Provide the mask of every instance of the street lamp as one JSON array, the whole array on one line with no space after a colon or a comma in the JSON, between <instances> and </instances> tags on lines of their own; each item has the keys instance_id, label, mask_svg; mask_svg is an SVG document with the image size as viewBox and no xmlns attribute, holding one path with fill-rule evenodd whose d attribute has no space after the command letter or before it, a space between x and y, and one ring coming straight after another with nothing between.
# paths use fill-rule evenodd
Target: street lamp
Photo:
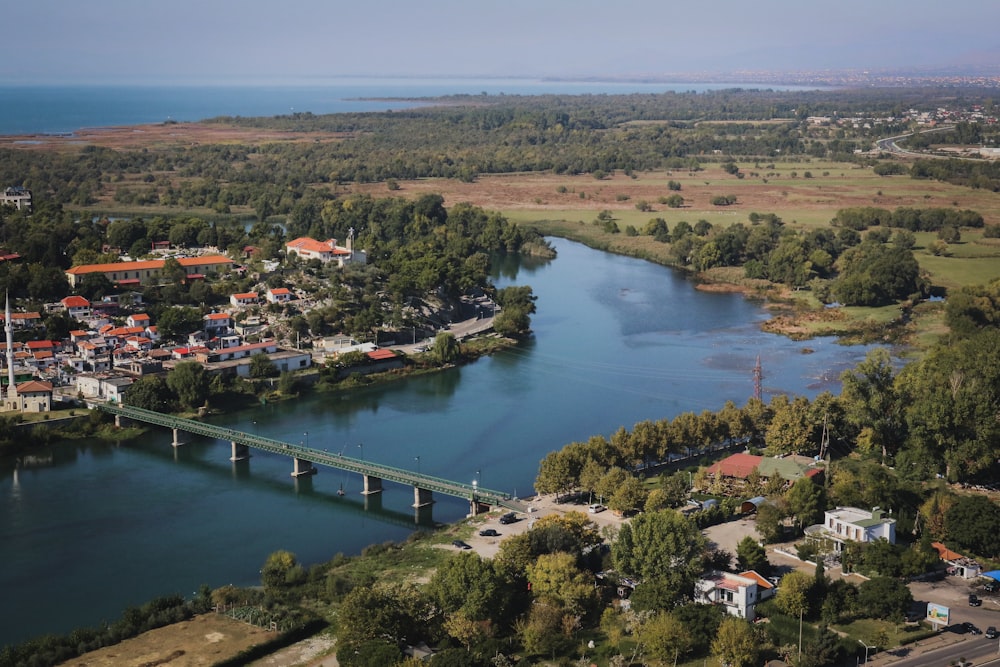
<instances>
[{"instance_id":1,"label":"street lamp","mask_svg":"<svg viewBox=\"0 0 1000 667\"><path fill-rule=\"evenodd\" d=\"M305 438L306 448L309 448L309 435L308 431L305 431L304 434Z\"/></svg>"},{"instance_id":2,"label":"street lamp","mask_svg":"<svg viewBox=\"0 0 1000 667\"><path fill-rule=\"evenodd\" d=\"M419 455L414 457L415 460L417 465L417 474L420 475L420 457Z\"/></svg>"},{"instance_id":3,"label":"street lamp","mask_svg":"<svg viewBox=\"0 0 1000 667\"><path fill-rule=\"evenodd\" d=\"M858 640L860 644L865 647L865 655L866 659L865 661L867 664L869 655L868 654L869 649L876 649L878 645L874 645L868 646L863 640L859 639Z\"/></svg>"},{"instance_id":4,"label":"street lamp","mask_svg":"<svg viewBox=\"0 0 1000 667\"><path fill-rule=\"evenodd\" d=\"M363 443L359 443L358 446L360 450L360 459L363 460L364 460L363 448Z\"/></svg>"},{"instance_id":5,"label":"street lamp","mask_svg":"<svg viewBox=\"0 0 1000 667\"><path fill-rule=\"evenodd\" d=\"M477 480L473 480L472 483L473 490L472 494L473 496L473 500L475 500L477 496L477 492L478 482Z\"/></svg>"}]
</instances>

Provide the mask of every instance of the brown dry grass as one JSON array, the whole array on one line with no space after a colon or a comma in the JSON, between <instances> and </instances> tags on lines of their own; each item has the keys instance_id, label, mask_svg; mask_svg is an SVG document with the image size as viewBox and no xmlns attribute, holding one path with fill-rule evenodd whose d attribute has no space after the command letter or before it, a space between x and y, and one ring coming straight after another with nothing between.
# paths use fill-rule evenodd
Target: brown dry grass
<instances>
[{"instance_id":1,"label":"brown dry grass","mask_svg":"<svg viewBox=\"0 0 1000 667\"><path fill-rule=\"evenodd\" d=\"M153 630L114 646L104 648L63 663L63 667L206 667L232 657L250 647L273 638L274 634L261 629L218 614L205 614L188 621Z\"/></svg>"}]
</instances>

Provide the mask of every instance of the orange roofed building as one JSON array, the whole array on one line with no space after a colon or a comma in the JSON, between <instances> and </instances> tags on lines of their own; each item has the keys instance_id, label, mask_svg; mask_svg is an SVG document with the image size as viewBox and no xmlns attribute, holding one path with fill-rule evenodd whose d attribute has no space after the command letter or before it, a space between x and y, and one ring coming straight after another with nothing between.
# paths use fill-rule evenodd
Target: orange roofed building
<instances>
[{"instance_id":1,"label":"orange roofed building","mask_svg":"<svg viewBox=\"0 0 1000 667\"><path fill-rule=\"evenodd\" d=\"M73 267L65 272L71 287L76 288L85 276L101 273L105 275L110 282L120 284L145 285L158 283L166 259L82 265ZM181 267L185 269L188 275L220 273L232 269L234 261L222 255L206 255L197 257L185 257L177 259Z\"/></svg>"},{"instance_id":2,"label":"orange roofed building","mask_svg":"<svg viewBox=\"0 0 1000 667\"><path fill-rule=\"evenodd\" d=\"M318 241L309 237L300 237L286 244L286 251L289 255L294 254L305 260L317 259L324 264L334 262L341 267L349 263L356 263L365 264L367 260L365 251L354 251L353 242L349 237L348 246L338 246L335 238L324 241Z\"/></svg>"}]
</instances>

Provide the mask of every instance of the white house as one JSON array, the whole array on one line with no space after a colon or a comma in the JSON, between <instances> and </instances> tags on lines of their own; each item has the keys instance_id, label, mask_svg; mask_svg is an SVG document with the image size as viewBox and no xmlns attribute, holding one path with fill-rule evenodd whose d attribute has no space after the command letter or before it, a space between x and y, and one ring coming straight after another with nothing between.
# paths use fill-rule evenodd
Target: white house
<instances>
[{"instance_id":1,"label":"white house","mask_svg":"<svg viewBox=\"0 0 1000 667\"><path fill-rule=\"evenodd\" d=\"M294 295L289 288L272 288L267 290L265 297L269 303L284 303L294 299Z\"/></svg>"},{"instance_id":2,"label":"white house","mask_svg":"<svg viewBox=\"0 0 1000 667\"><path fill-rule=\"evenodd\" d=\"M247 293L242 293L232 294L230 297L230 304L235 307L255 305L259 303L259 295L255 292L249 292Z\"/></svg>"},{"instance_id":3,"label":"white house","mask_svg":"<svg viewBox=\"0 0 1000 667\"><path fill-rule=\"evenodd\" d=\"M90 301L83 297L76 295L72 295L64 298L61 302L69 317L76 319L85 319L91 316L92 310Z\"/></svg>"},{"instance_id":4,"label":"white house","mask_svg":"<svg viewBox=\"0 0 1000 667\"><path fill-rule=\"evenodd\" d=\"M875 506L871 511L852 507L839 507L825 512L824 523L818 526L810 526L805 532L812 538L827 538L833 540L836 551L842 551L845 542L850 541L865 543L885 539L891 544L895 544L895 520L888 516L886 512Z\"/></svg>"},{"instance_id":5,"label":"white house","mask_svg":"<svg viewBox=\"0 0 1000 667\"><path fill-rule=\"evenodd\" d=\"M203 317L203 327L206 333L215 336L228 332L232 326L232 319L230 315L226 313L211 313Z\"/></svg>"},{"instance_id":6,"label":"white house","mask_svg":"<svg viewBox=\"0 0 1000 667\"><path fill-rule=\"evenodd\" d=\"M353 246L353 231L348 237L348 243L346 247L337 245L336 239L329 239L325 241L320 241L307 237L300 237L286 244L286 253L290 255L294 254L307 261L315 258L324 264L333 262L342 268L345 264L352 263L365 264L367 260L365 251L354 251Z\"/></svg>"},{"instance_id":7,"label":"white house","mask_svg":"<svg viewBox=\"0 0 1000 667\"><path fill-rule=\"evenodd\" d=\"M752 621L756 619L755 612L756 604L773 596L776 590L773 584L757 572L751 570L739 574L717 571L710 572L702 576L695 584L695 602L706 604L718 604L723 606L728 614Z\"/></svg>"},{"instance_id":8,"label":"white house","mask_svg":"<svg viewBox=\"0 0 1000 667\"><path fill-rule=\"evenodd\" d=\"M95 398L115 402L119 402L130 385L135 381L126 375L112 375L83 373L76 376L76 390L86 398Z\"/></svg>"}]
</instances>

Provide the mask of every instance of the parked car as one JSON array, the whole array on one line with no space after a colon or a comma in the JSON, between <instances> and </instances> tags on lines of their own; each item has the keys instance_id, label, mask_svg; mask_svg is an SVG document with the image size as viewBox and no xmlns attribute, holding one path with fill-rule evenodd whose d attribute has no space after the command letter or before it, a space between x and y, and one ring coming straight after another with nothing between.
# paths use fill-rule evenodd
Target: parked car
<instances>
[{"instance_id":1,"label":"parked car","mask_svg":"<svg viewBox=\"0 0 1000 667\"><path fill-rule=\"evenodd\" d=\"M971 622L965 622L964 625L966 632L973 635L978 635L983 634L981 630Z\"/></svg>"},{"instance_id":2,"label":"parked car","mask_svg":"<svg viewBox=\"0 0 1000 667\"><path fill-rule=\"evenodd\" d=\"M495 529L490 528L479 531L479 535L485 537L496 537L500 535Z\"/></svg>"},{"instance_id":3,"label":"parked car","mask_svg":"<svg viewBox=\"0 0 1000 667\"><path fill-rule=\"evenodd\" d=\"M451 543L456 547L465 550L472 549L471 545L461 540L455 540Z\"/></svg>"},{"instance_id":4,"label":"parked car","mask_svg":"<svg viewBox=\"0 0 1000 667\"><path fill-rule=\"evenodd\" d=\"M982 600L978 596L974 594L970 594L968 597L968 605L974 607L978 607L982 605Z\"/></svg>"},{"instance_id":5,"label":"parked car","mask_svg":"<svg viewBox=\"0 0 1000 667\"><path fill-rule=\"evenodd\" d=\"M983 587L985 591L990 593L997 592L1000 588L1000 582L994 581L996 580L992 580L985 583Z\"/></svg>"},{"instance_id":6,"label":"parked car","mask_svg":"<svg viewBox=\"0 0 1000 667\"><path fill-rule=\"evenodd\" d=\"M600 504L591 504L588 509L589 513L596 514L605 511L606 507Z\"/></svg>"},{"instance_id":7,"label":"parked car","mask_svg":"<svg viewBox=\"0 0 1000 667\"><path fill-rule=\"evenodd\" d=\"M996 626L989 626L986 631L985 636L990 639L994 639L998 637L998 632Z\"/></svg>"},{"instance_id":8,"label":"parked car","mask_svg":"<svg viewBox=\"0 0 1000 667\"><path fill-rule=\"evenodd\" d=\"M500 523L505 525L514 523L518 520L516 514L511 512L501 516L499 520Z\"/></svg>"}]
</instances>

